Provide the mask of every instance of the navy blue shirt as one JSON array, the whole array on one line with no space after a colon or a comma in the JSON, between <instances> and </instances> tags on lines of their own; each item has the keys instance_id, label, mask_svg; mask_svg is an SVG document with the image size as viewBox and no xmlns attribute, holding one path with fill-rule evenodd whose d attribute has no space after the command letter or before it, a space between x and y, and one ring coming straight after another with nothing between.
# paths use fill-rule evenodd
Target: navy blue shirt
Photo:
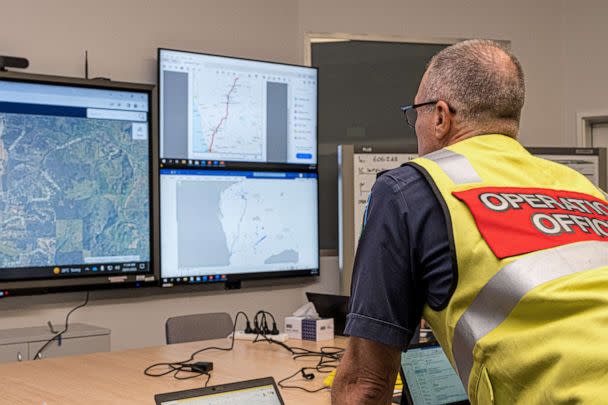
<instances>
[{"instance_id":1,"label":"navy blue shirt","mask_svg":"<svg viewBox=\"0 0 608 405\"><path fill-rule=\"evenodd\" d=\"M434 309L441 308L449 300L452 289L452 283L456 281L446 221L441 205L423 174L413 166L407 165L382 174L374 184L367 204L364 223L355 258L351 288L350 308L345 333L399 348L405 349L420 321L423 307L426 302Z\"/></svg>"}]
</instances>

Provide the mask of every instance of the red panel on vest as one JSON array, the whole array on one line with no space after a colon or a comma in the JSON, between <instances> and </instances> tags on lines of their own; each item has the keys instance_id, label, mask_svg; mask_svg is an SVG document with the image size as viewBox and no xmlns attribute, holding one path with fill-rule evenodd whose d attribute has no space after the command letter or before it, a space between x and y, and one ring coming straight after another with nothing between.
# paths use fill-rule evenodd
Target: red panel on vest
<instances>
[{"instance_id":1,"label":"red panel on vest","mask_svg":"<svg viewBox=\"0 0 608 405\"><path fill-rule=\"evenodd\" d=\"M608 241L608 202L584 193L537 188L484 187L458 192L452 192L454 196L465 203L472 214L482 236L496 256L500 259L581 241L597 240Z\"/></svg>"}]
</instances>

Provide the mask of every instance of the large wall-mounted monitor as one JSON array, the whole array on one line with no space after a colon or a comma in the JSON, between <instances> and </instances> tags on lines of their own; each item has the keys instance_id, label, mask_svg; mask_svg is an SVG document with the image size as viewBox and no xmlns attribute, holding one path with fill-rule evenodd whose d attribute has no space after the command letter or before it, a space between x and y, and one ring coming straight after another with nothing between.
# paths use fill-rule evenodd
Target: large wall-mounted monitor
<instances>
[{"instance_id":1,"label":"large wall-mounted monitor","mask_svg":"<svg viewBox=\"0 0 608 405\"><path fill-rule=\"evenodd\" d=\"M0 287L0 296L56 291L123 286L155 285L155 278L151 264L151 154L153 107L153 86L11 73L0 73Z\"/></svg>"},{"instance_id":2,"label":"large wall-mounted monitor","mask_svg":"<svg viewBox=\"0 0 608 405\"><path fill-rule=\"evenodd\" d=\"M317 165L317 68L172 50L159 49L160 125L160 157L166 161L203 165L209 162L248 162Z\"/></svg>"},{"instance_id":3,"label":"large wall-mounted monitor","mask_svg":"<svg viewBox=\"0 0 608 405\"><path fill-rule=\"evenodd\" d=\"M319 271L318 223L318 178L314 171L254 171L203 169L198 170L161 169L161 271L162 285L167 287L183 284L238 281L249 278L316 275Z\"/></svg>"}]
</instances>

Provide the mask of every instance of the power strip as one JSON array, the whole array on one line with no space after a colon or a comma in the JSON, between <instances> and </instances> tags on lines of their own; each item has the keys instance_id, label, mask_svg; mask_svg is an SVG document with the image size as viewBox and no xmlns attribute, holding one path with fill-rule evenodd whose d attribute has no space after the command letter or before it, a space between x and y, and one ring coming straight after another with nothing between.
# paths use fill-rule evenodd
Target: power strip
<instances>
[{"instance_id":1,"label":"power strip","mask_svg":"<svg viewBox=\"0 0 608 405\"><path fill-rule=\"evenodd\" d=\"M246 333L242 331L236 331L234 339L239 340L245 340L254 341L258 336L258 340L263 340L264 338L263 336L252 333ZM273 340L280 342L284 342L288 340L288 335L284 333L281 333L277 335L266 335L267 338Z\"/></svg>"}]
</instances>

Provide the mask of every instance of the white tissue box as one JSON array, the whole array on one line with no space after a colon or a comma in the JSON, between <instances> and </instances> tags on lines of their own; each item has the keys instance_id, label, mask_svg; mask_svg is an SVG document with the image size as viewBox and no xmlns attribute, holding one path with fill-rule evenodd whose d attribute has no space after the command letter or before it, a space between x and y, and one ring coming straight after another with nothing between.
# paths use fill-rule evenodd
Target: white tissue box
<instances>
[{"instance_id":1,"label":"white tissue box","mask_svg":"<svg viewBox=\"0 0 608 405\"><path fill-rule=\"evenodd\" d=\"M320 341L334 339L334 322L333 318L317 319L312 319L304 317L292 316L285 318L285 327L284 329L290 339Z\"/></svg>"}]
</instances>

